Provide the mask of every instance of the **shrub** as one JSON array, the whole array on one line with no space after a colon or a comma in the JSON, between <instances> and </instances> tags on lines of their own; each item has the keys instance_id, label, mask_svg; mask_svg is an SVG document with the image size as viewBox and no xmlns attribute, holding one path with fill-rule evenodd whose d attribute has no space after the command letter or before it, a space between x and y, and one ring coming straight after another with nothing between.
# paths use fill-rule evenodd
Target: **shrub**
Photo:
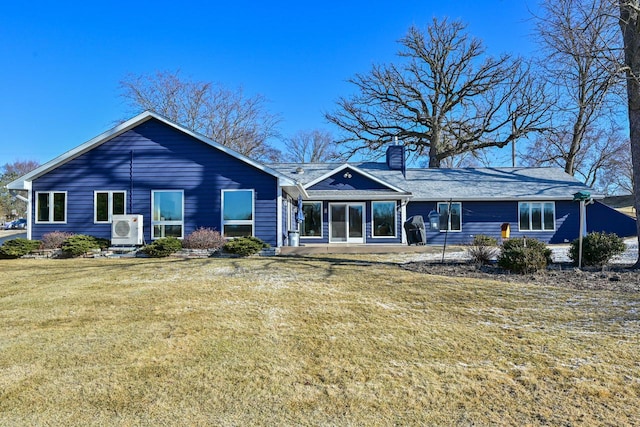
<instances>
[{"instance_id":1,"label":"shrub","mask_svg":"<svg viewBox=\"0 0 640 427\"><path fill-rule=\"evenodd\" d=\"M83 255L91 251L103 249L109 246L109 240L81 234L69 236L62 244L61 249L65 255L75 257Z\"/></svg>"},{"instance_id":2,"label":"shrub","mask_svg":"<svg viewBox=\"0 0 640 427\"><path fill-rule=\"evenodd\" d=\"M31 240L23 238L17 238L11 240L5 241L3 245L0 248L0 259L13 259L21 257L39 248L40 246L40 241L35 240Z\"/></svg>"},{"instance_id":3,"label":"shrub","mask_svg":"<svg viewBox=\"0 0 640 427\"><path fill-rule=\"evenodd\" d=\"M69 237L73 236L73 233L59 232L61 231L56 231L47 233L42 236L41 244L40 249L57 249L62 247L62 245Z\"/></svg>"},{"instance_id":4,"label":"shrub","mask_svg":"<svg viewBox=\"0 0 640 427\"><path fill-rule=\"evenodd\" d=\"M250 236L244 237L236 238L227 242L224 246L224 250L230 253L236 254L240 256L249 256L257 253L263 248L269 247L269 245L260 239L256 237Z\"/></svg>"},{"instance_id":5,"label":"shrub","mask_svg":"<svg viewBox=\"0 0 640 427\"><path fill-rule=\"evenodd\" d=\"M488 264L495 257L499 254L497 239L493 237L485 235L475 235L472 244L468 247L467 252L474 262L480 264Z\"/></svg>"},{"instance_id":6,"label":"shrub","mask_svg":"<svg viewBox=\"0 0 640 427\"><path fill-rule=\"evenodd\" d=\"M530 273L545 269L551 262L551 250L547 248L544 243L532 238L514 238L504 242L501 253L498 258L498 265L502 268L512 272L521 274Z\"/></svg>"},{"instance_id":7,"label":"shrub","mask_svg":"<svg viewBox=\"0 0 640 427\"><path fill-rule=\"evenodd\" d=\"M625 250L625 245L622 238L613 233L609 233L592 232L583 238L582 249L582 264L585 266L603 266L609 262L611 258L624 252ZM577 266L579 259L579 238L571 242L569 250L569 257Z\"/></svg>"},{"instance_id":8,"label":"shrub","mask_svg":"<svg viewBox=\"0 0 640 427\"><path fill-rule=\"evenodd\" d=\"M178 239L174 237L167 237L165 238L161 238L154 241L150 244L143 247L141 251L151 257L159 258L160 257L166 257L178 251L182 248L182 242Z\"/></svg>"},{"instance_id":9,"label":"shrub","mask_svg":"<svg viewBox=\"0 0 640 427\"><path fill-rule=\"evenodd\" d=\"M189 249L213 249L217 250L224 246L226 239L216 230L209 228L203 228L201 227L185 237L182 243L182 247Z\"/></svg>"}]
</instances>

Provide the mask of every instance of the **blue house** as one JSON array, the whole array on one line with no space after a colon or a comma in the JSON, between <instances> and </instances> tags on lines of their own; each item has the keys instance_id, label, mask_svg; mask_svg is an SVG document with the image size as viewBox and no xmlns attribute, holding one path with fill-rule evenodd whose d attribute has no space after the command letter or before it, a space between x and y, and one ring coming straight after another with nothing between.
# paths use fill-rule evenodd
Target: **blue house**
<instances>
[{"instance_id":1,"label":"blue house","mask_svg":"<svg viewBox=\"0 0 640 427\"><path fill-rule=\"evenodd\" d=\"M427 231L427 244L442 244L447 237L449 243L469 243L477 233L500 237L503 224L509 224L512 237L526 235L552 244L574 240L579 234L579 204L573 201L573 193L592 190L559 169L553 168L406 169L404 147L397 145L388 148L385 162L290 164L265 164L249 158L151 112L145 112L67 152L9 184L8 189L28 191L27 237L37 239L52 231L80 233L111 239L118 229L113 219L140 218L140 240L146 242L169 236L183 238L199 227L215 228L229 238L253 234L274 246L288 245L289 230L299 230L302 244L407 244L403 223L412 216L438 215L438 226ZM596 202L587 207L587 231L606 231L629 237L636 234L635 221L597 201L602 195L592 194ZM300 207L305 220L298 225L295 214Z\"/></svg>"}]
</instances>

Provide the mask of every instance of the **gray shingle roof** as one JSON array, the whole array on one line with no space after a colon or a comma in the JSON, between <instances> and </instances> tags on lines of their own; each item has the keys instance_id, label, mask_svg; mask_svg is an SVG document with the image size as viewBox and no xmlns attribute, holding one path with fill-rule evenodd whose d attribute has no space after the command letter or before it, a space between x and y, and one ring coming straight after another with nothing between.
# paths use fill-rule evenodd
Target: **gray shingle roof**
<instances>
[{"instance_id":1,"label":"gray shingle roof","mask_svg":"<svg viewBox=\"0 0 640 427\"><path fill-rule=\"evenodd\" d=\"M389 170L386 163L364 162L365 163L347 163L381 180L412 194L412 200L524 200L572 200L574 192L589 191L595 199L603 196L558 168L488 168L430 169L407 169L405 178L401 171ZM283 163L268 165L273 169L305 185L329 173L344 164L338 163L312 163L306 164ZM304 168L304 174L296 173L298 167Z\"/></svg>"}]
</instances>

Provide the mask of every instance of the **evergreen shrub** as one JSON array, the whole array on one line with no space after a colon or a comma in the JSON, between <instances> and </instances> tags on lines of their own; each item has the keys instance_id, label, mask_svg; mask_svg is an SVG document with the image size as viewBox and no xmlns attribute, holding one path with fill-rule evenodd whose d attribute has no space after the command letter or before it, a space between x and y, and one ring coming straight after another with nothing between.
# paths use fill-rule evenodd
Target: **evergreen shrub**
<instances>
[{"instance_id":1,"label":"evergreen shrub","mask_svg":"<svg viewBox=\"0 0 640 427\"><path fill-rule=\"evenodd\" d=\"M165 238L160 238L145 246L141 250L141 252L151 257L157 258L162 257L166 257L182 249L182 242L178 239L174 237L167 237Z\"/></svg>"},{"instance_id":2,"label":"evergreen shrub","mask_svg":"<svg viewBox=\"0 0 640 427\"><path fill-rule=\"evenodd\" d=\"M64 255L72 257L76 257L81 256L91 251L104 249L109 246L109 240L88 235L79 234L69 236L62 244L61 247Z\"/></svg>"},{"instance_id":3,"label":"evergreen shrub","mask_svg":"<svg viewBox=\"0 0 640 427\"><path fill-rule=\"evenodd\" d=\"M551 263L551 250L542 242L535 239L523 237L524 238L513 238L508 240L503 243L502 249L497 261L499 267L510 271L514 273L524 274L531 273L546 269L547 265Z\"/></svg>"},{"instance_id":4,"label":"evergreen shrub","mask_svg":"<svg viewBox=\"0 0 640 427\"><path fill-rule=\"evenodd\" d=\"M582 248L582 265L587 266L602 266L606 264L615 256L623 253L626 248L622 238L613 233L593 232L583 237ZM577 266L579 259L579 239L576 239L570 243L569 253L569 257Z\"/></svg>"},{"instance_id":5,"label":"evergreen shrub","mask_svg":"<svg viewBox=\"0 0 640 427\"><path fill-rule=\"evenodd\" d=\"M32 251L37 250L40 246L40 241L35 240L31 240L24 238L15 238L17 239L7 240L0 248L0 259L12 259L19 258L30 253Z\"/></svg>"},{"instance_id":6,"label":"evergreen shrub","mask_svg":"<svg viewBox=\"0 0 640 427\"><path fill-rule=\"evenodd\" d=\"M251 236L235 238L227 242L224 246L224 250L230 253L245 257L248 256L253 255L270 246L259 238Z\"/></svg>"}]
</instances>

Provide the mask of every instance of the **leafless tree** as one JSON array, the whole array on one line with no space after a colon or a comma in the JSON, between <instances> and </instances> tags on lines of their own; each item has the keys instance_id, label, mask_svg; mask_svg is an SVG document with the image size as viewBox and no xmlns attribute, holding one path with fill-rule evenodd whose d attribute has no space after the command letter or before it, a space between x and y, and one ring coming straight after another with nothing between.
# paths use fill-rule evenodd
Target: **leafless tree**
<instances>
[{"instance_id":1,"label":"leafless tree","mask_svg":"<svg viewBox=\"0 0 640 427\"><path fill-rule=\"evenodd\" d=\"M286 159L293 162L309 163L314 162L325 162L340 159L340 154L337 150L333 135L329 132L324 130L315 129L310 131L300 131L284 141L285 146L287 150L285 154Z\"/></svg>"},{"instance_id":2,"label":"leafless tree","mask_svg":"<svg viewBox=\"0 0 640 427\"><path fill-rule=\"evenodd\" d=\"M616 194L629 188L631 182L627 179L628 175L625 169L625 159L628 158L629 142L624 136L621 129L615 122L611 122L608 127L592 125L584 129L581 137L580 150L573 154L574 175L583 182L607 194ZM570 129L560 127L546 133L545 138L538 138L533 141L527 152L522 155L523 163L527 166L551 166L564 168L566 164L567 149L572 143L574 136Z\"/></svg>"},{"instance_id":3,"label":"leafless tree","mask_svg":"<svg viewBox=\"0 0 640 427\"><path fill-rule=\"evenodd\" d=\"M162 115L221 144L229 147L247 156L258 159L278 158L277 150L269 144L269 139L280 136L277 127L280 121L279 117L266 111L267 100L261 95L246 97L241 88L234 90L209 82L192 81L181 77L179 71L140 75L127 75L120 83L121 94L135 110L150 110Z\"/></svg>"},{"instance_id":4,"label":"leafless tree","mask_svg":"<svg viewBox=\"0 0 640 427\"><path fill-rule=\"evenodd\" d=\"M605 194L610 195L616 195L633 194L634 183L633 182L633 170L631 158L631 153L629 140L625 139L618 149L613 151L607 160L607 165L599 170L597 179L595 184L595 188Z\"/></svg>"},{"instance_id":5,"label":"leafless tree","mask_svg":"<svg viewBox=\"0 0 640 427\"><path fill-rule=\"evenodd\" d=\"M580 176L590 185L595 185L598 177L602 175L599 171L611 166L615 156L619 154L620 148L626 146L618 131L610 127L617 121L616 112L622 85L619 71L621 59L620 49L621 39L616 27L615 9L610 0L544 0L541 5L542 14L536 17L536 32L543 54L541 65L547 80L547 86L553 93L551 100L552 125L534 141L524 160L537 165L552 165L562 167L568 174Z\"/></svg>"},{"instance_id":6,"label":"leafless tree","mask_svg":"<svg viewBox=\"0 0 640 427\"><path fill-rule=\"evenodd\" d=\"M15 197L15 194L10 193L6 186L10 182L35 169L40 165L36 160L19 160L3 165L0 169L0 218L5 217L9 218L13 216L20 216L25 212L27 207L25 202Z\"/></svg>"},{"instance_id":7,"label":"leafless tree","mask_svg":"<svg viewBox=\"0 0 640 427\"><path fill-rule=\"evenodd\" d=\"M413 26L401 40L398 64L377 65L367 74L358 74L348 81L356 87L356 93L349 98L339 98L337 111L325 117L344 131L344 137L337 141L345 146L351 155L358 152L377 151L397 137L417 156L428 155L429 167L439 167L444 160L450 157L491 147L502 147L544 127L546 115L545 92L536 87L527 65L522 59L506 55L495 58L487 56L481 41L468 35L463 22L435 19L425 32Z\"/></svg>"},{"instance_id":8,"label":"leafless tree","mask_svg":"<svg viewBox=\"0 0 640 427\"><path fill-rule=\"evenodd\" d=\"M619 0L618 4L620 12L620 26L623 38L624 60L626 78L627 98L633 177L633 183L640 183L640 0ZM634 205L637 214L640 207L640 186L634 184ZM640 244L640 221L637 222L638 239ZM640 269L640 257L633 266Z\"/></svg>"}]
</instances>

